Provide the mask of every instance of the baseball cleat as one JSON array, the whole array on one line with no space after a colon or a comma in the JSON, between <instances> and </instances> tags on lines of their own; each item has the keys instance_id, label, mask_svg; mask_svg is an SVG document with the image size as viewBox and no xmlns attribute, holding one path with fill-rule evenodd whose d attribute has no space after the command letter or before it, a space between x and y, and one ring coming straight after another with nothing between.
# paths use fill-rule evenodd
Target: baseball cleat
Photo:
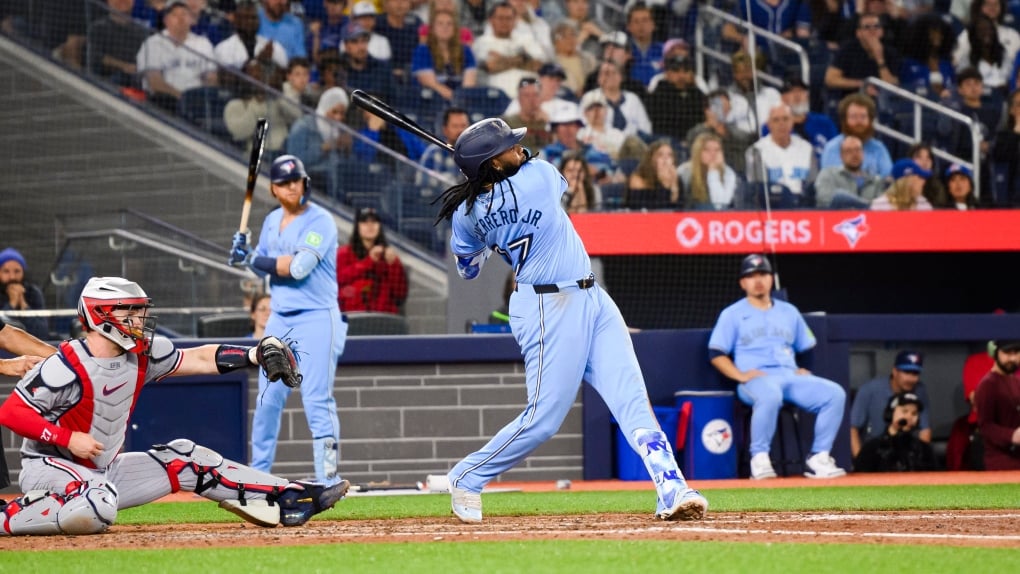
<instances>
[{"instance_id":1,"label":"baseball cleat","mask_svg":"<svg viewBox=\"0 0 1020 574\"><path fill-rule=\"evenodd\" d=\"M696 490L688 488L680 493L675 499L673 504L668 508L657 513L657 517L663 520L678 520L687 521L700 520L704 518L708 507L708 501Z\"/></svg>"},{"instance_id":2,"label":"baseball cleat","mask_svg":"<svg viewBox=\"0 0 1020 574\"><path fill-rule=\"evenodd\" d=\"M456 487L451 487L451 500L452 512L461 522L470 524L482 522L482 507L480 493L472 493Z\"/></svg>"},{"instance_id":3,"label":"baseball cleat","mask_svg":"<svg viewBox=\"0 0 1020 574\"><path fill-rule=\"evenodd\" d=\"M769 453L765 452L761 452L753 456L750 461L750 474L751 478L756 480L770 478L776 478L777 475L772 465Z\"/></svg>"},{"instance_id":4,"label":"baseball cleat","mask_svg":"<svg viewBox=\"0 0 1020 574\"><path fill-rule=\"evenodd\" d=\"M846 471L840 467L836 466L835 461L828 452L821 451L810 457L805 461L808 469L804 474L806 477L813 478L825 479L841 477L846 475Z\"/></svg>"}]
</instances>

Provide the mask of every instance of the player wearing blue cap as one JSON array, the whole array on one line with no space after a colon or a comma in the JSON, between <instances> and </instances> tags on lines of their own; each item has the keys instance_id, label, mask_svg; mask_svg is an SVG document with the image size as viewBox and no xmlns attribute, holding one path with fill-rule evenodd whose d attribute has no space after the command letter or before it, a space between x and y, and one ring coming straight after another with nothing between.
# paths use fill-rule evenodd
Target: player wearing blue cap
<instances>
[{"instance_id":1,"label":"player wearing blue cap","mask_svg":"<svg viewBox=\"0 0 1020 574\"><path fill-rule=\"evenodd\" d=\"M248 234L238 232L234 237L229 261L231 265L248 266L261 275L270 276L271 314L265 329L265 334L296 342L296 353L303 376L301 396L313 443L314 468L317 481L328 485L338 483L339 424L333 390L337 362L344 349L347 328L337 304L336 257L338 241L336 225L328 212L307 200L310 192L308 175L301 160L291 154L276 158L271 167L271 192L281 205L264 219L257 247L253 250L248 243ZM274 458L282 411L291 390L285 385L269 385L264 373L259 378L259 399L252 422L252 468L266 472L270 472Z\"/></svg>"},{"instance_id":2,"label":"player wearing blue cap","mask_svg":"<svg viewBox=\"0 0 1020 574\"><path fill-rule=\"evenodd\" d=\"M527 128L511 129L502 119L487 119L471 125L456 141L454 159L468 180L445 191L437 221L452 220L451 247L460 277L473 280L492 251L498 253L513 269L518 284L509 301L510 326L524 357L528 403L524 411L496 434L487 444L458 463L449 473L453 512L462 522L475 523L482 521L480 492L487 483L520 462L558 430L574 402L582 379L592 385L605 401L631 445L639 453L656 486L658 497L656 516L664 520L694 520L703 518L709 504L697 491L689 488L676 463L670 446L653 413L627 328L615 303L596 282L584 247L560 202L568 184L552 164L534 158L519 144Z\"/></svg>"},{"instance_id":3,"label":"player wearing blue cap","mask_svg":"<svg viewBox=\"0 0 1020 574\"><path fill-rule=\"evenodd\" d=\"M809 364L811 351L817 342L796 306L772 297L773 271L768 259L762 255L752 254L743 259L740 272L740 285L747 295L722 311L712 332L708 346L712 364L725 376L738 382L736 395L752 409L750 436L750 476L755 479L776 477L769 454L776 428L779 411L785 401L817 415L811 456L807 459L805 475L812 478L832 478L845 475L829 454L843 417L846 393L839 384L814 375L797 363Z\"/></svg>"}]
</instances>

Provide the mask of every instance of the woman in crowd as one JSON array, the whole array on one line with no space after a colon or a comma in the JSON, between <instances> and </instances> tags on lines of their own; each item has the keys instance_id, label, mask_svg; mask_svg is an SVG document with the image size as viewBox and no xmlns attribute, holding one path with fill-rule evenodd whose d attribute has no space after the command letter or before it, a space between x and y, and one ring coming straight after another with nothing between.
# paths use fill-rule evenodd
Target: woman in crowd
<instances>
[{"instance_id":1,"label":"woman in crowd","mask_svg":"<svg viewBox=\"0 0 1020 574\"><path fill-rule=\"evenodd\" d=\"M351 134L340 129L340 124L344 121L349 103L348 96L342 88L334 87L325 91L320 98L314 115L309 115L296 122L289 133L286 143L286 152L301 159L315 186L322 185L330 196L339 197L339 167L344 158L349 157L352 144Z\"/></svg>"},{"instance_id":2,"label":"woman in crowd","mask_svg":"<svg viewBox=\"0 0 1020 574\"><path fill-rule=\"evenodd\" d=\"M934 208L955 209L963 211L977 208L977 202L974 196L974 184L971 170L959 164L954 163L945 171L945 187L947 192L936 200L931 202Z\"/></svg>"},{"instance_id":3,"label":"woman in crowd","mask_svg":"<svg viewBox=\"0 0 1020 574\"><path fill-rule=\"evenodd\" d=\"M736 172L726 164L722 146L722 139L714 132L704 132L695 138L692 147L690 160L680 165L678 173L683 189L686 190L685 209L727 209L732 207L738 184Z\"/></svg>"},{"instance_id":4,"label":"woman in crowd","mask_svg":"<svg viewBox=\"0 0 1020 574\"><path fill-rule=\"evenodd\" d=\"M587 162L581 154L565 154L558 167L568 185L566 192L562 195L562 203L568 213L580 213L600 210L602 201L600 187L593 182Z\"/></svg>"},{"instance_id":5,"label":"woman in crowd","mask_svg":"<svg viewBox=\"0 0 1020 574\"><path fill-rule=\"evenodd\" d=\"M900 86L932 99L937 99L950 96L955 82L955 73L952 60L956 42L951 26L936 13L927 13L915 18L912 25L905 29L906 37L903 43L904 56L899 73Z\"/></svg>"},{"instance_id":6,"label":"woman in crowd","mask_svg":"<svg viewBox=\"0 0 1020 574\"><path fill-rule=\"evenodd\" d=\"M1009 79L1012 71L1013 63L1017 53L1016 49L1007 49L1000 37L1000 29L993 20L983 15L979 15L968 25L967 32L971 44L965 58L960 56L960 50L957 50L955 64L958 71L968 67L973 67L981 73L983 84L986 90L997 91L1004 93L1008 88Z\"/></svg>"},{"instance_id":7,"label":"woman in crowd","mask_svg":"<svg viewBox=\"0 0 1020 574\"><path fill-rule=\"evenodd\" d=\"M628 179L626 192L624 196L624 207L632 209L677 209L681 206L682 187L677 171L674 152L668 140L660 140L651 144L635 170Z\"/></svg>"},{"instance_id":8,"label":"woman in crowd","mask_svg":"<svg viewBox=\"0 0 1020 574\"><path fill-rule=\"evenodd\" d=\"M932 173L938 173L936 162L931 146L925 142L919 142L910 146L907 151L907 157L913 160L922 169ZM949 197L942 179L937 177L928 177L925 181L922 192L924 197L932 204L947 202Z\"/></svg>"},{"instance_id":9,"label":"woman in crowd","mask_svg":"<svg viewBox=\"0 0 1020 574\"><path fill-rule=\"evenodd\" d=\"M253 296L250 306L250 313L252 328L252 332L248 337L257 340L261 340L265 335L265 328L271 312L270 299L270 295L266 293L261 293Z\"/></svg>"},{"instance_id":10,"label":"woman in crowd","mask_svg":"<svg viewBox=\"0 0 1020 574\"><path fill-rule=\"evenodd\" d=\"M337 251L337 273L339 306L342 312L365 311L399 313L399 307L407 297L408 287L405 271L393 247L388 245L379 215L373 208L363 208L358 213L349 242Z\"/></svg>"},{"instance_id":11,"label":"woman in crowd","mask_svg":"<svg viewBox=\"0 0 1020 574\"><path fill-rule=\"evenodd\" d=\"M906 158L897 161L893 167L892 174L894 181L886 191L871 202L871 209L878 211L921 211L932 210L932 205L922 194L926 178L930 178L931 172L924 169L912 159Z\"/></svg>"},{"instance_id":12,"label":"woman in crowd","mask_svg":"<svg viewBox=\"0 0 1020 574\"><path fill-rule=\"evenodd\" d=\"M416 47L412 59L412 74L421 87L432 89L447 101L452 101L455 89L462 87L474 87L477 82L477 69L474 55L470 47L462 44L459 37L457 19L452 11L437 11L434 15L425 41Z\"/></svg>"}]
</instances>

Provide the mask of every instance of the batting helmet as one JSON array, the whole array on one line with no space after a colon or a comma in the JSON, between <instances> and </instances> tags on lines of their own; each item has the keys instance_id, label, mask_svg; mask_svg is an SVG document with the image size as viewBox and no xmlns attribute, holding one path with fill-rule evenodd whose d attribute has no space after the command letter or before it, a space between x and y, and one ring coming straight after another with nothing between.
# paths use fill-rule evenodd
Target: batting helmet
<instances>
[{"instance_id":1,"label":"batting helmet","mask_svg":"<svg viewBox=\"0 0 1020 574\"><path fill-rule=\"evenodd\" d=\"M527 128L512 129L505 121L499 118L490 118L478 122L468 127L458 138L454 147L454 160L462 172L470 179L477 179L482 164L518 144L525 136Z\"/></svg>"},{"instance_id":2,"label":"batting helmet","mask_svg":"<svg viewBox=\"0 0 1020 574\"><path fill-rule=\"evenodd\" d=\"M765 273L772 274L773 270L769 260L764 255L756 254L750 254L743 259L741 264L739 277L742 278L751 274L760 272Z\"/></svg>"},{"instance_id":3,"label":"batting helmet","mask_svg":"<svg viewBox=\"0 0 1020 574\"><path fill-rule=\"evenodd\" d=\"M137 283L118 277L94 277L86 283L79 300L78 315L81 322L88 330L97 332L127 351L137 354L143 354L149 351L155 331L155 318L147 315L147 309L151 307L151 300ZM141 311L138 315L128 320L113 316L114 310L130 310Z\"/></svg>"},{"instance_id":4,"label":"batting helmet","mask_svg":"<svg viewBox=\"0 0 1020 574\"><path fill-rule=\"evenodd\" d=\"M310 191L310 179L301 160L293 155L282 155L272 162L270 173L270 179L273 184L281 184L300 179L304 180L304 195L302 203L306 200Z\"/></svg>"}]
</instances>

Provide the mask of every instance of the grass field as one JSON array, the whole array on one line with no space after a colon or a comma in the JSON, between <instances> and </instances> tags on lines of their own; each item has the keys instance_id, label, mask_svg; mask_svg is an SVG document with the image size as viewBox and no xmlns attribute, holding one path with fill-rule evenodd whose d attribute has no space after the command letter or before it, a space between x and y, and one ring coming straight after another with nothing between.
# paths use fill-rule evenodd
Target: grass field
<instances>
[{"instance_id":1,"label":"grass field","mask_svg":"<svg viewBox=\"0 0 1020 574\"><path fill-rule=\"evenodd\" d=\"M258 546L211 548L201 542L188 549L91 550L94 537L77 537L80 551L17 551L12 538L0 543L0 572L106 572L285 572L378 572L403 574L413 572L514 572L612 573L643 572L781 572L918 573L985 572L1006 573L1020 570L1020 548L989 548L907 544L771 543L694 541L647 540L634 536L622 539L467 541L436 540L422 543L355 543L276 546L260 541ZM717 489L707 492L713 513L819 511L839 512L980 509L1016 510L1020 504L1020 484L959 485ZM654 491L581 491L485 494L484 499L486 517L509 516L609 514L652 514ZM437 495L351 496L316 520L341 521L420 518L426 520L449 517L449 496ZM173 502L149 505L120 512L117 525L241 522L210 503ZM299 536L298 529L287 529L279 538ZM344 524L336 526L342 535Z\"/></svg>"}]
</instances>

